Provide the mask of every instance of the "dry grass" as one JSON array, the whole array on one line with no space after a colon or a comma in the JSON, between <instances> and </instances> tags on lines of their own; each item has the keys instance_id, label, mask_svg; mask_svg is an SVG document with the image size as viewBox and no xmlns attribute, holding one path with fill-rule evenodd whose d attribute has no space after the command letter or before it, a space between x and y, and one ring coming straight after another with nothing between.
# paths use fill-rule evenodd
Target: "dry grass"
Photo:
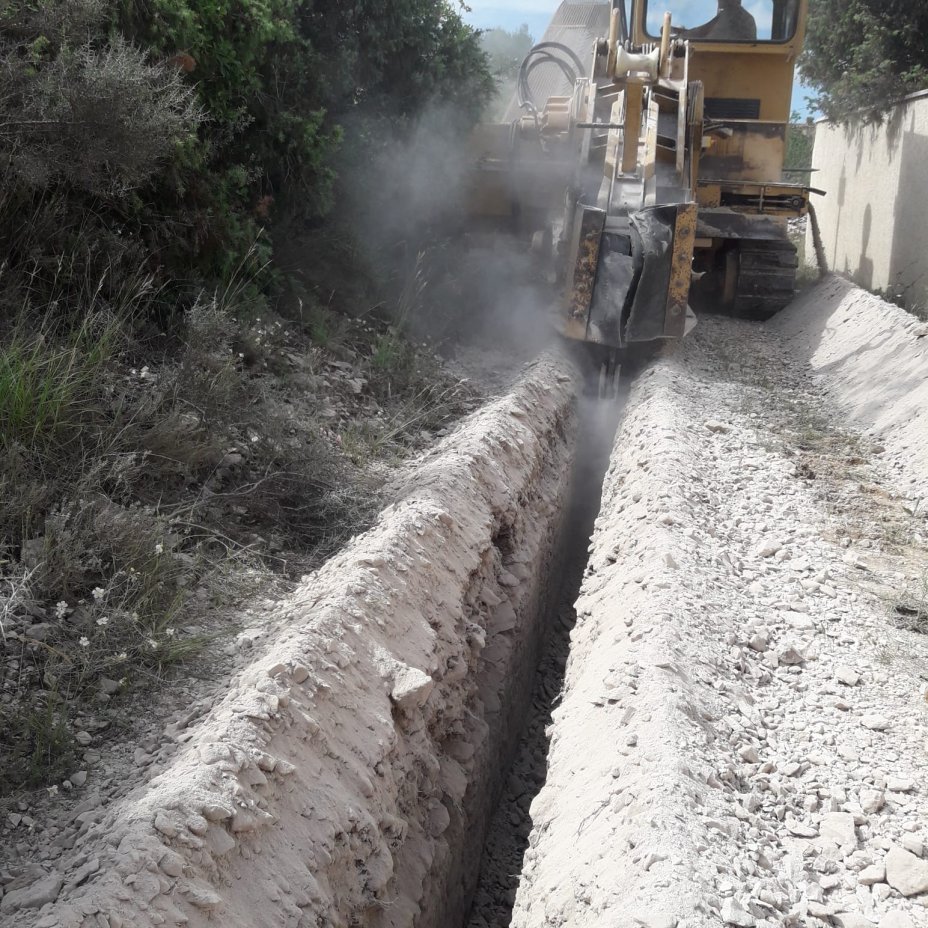
<instances>
[{"instance_id":1,"label":"dry grass","mask_svg":"<svg viewBox=\"0 0 928 928\"><path fill-rule=\"evenodd\" d=\"M399 311L388 322L311 313L301 327L257 316L238 288L199 301L186 317L182 338L154 343L139 336L150 288L124 289L122 306L95 304L92 289L83 295L91 311L63 316L52 307L22 313L0 348L0 757L0 793L60 782L75 757L73 717L117 699L129 716L135 699L199 657L205 646L235 629L235 605L264 585L299 578L370 522L380 505L383 468L414 452L473 405L473 393L445 376L434 356L410 344L403 329L424 290L418 268Z\"/></svg>"}]
</instances>

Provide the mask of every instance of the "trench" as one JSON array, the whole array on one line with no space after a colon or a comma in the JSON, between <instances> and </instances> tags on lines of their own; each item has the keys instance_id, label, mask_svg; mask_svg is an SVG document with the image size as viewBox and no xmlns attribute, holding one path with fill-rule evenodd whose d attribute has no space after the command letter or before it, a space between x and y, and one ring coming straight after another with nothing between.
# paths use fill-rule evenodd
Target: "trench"
<instances>
[{"instance_id":1,"label":"trench","mask_svg":"<svg viewBox=\"0 0 928 928\"><path fill-rule=\"evenodd\" d=\"M57 924L90 927L82 912L103 913L110 926L180 924L201 928L217 923L273 928L331 925L336 928L455 928L508 925L528 843L532 800L545 784L550 715L559 702L577 599L622 402L577 401L578 365L552 354L531 366L510 392L481 409L415 468L373 528L350 544L276 607L280 631L196 724L166 733L182 744L138 788L86 822L86 841L59 862L60 874L79 873L91 846L100 856L98 876L62 889L52 908L21 921L28 928ZM168 874L136 887L122 879L128 858L144 870Z\"/></svg>"},{"instance_id":2,"label":"trench","mask_svg":"<svg viewBox=\"0 0 928 928\"><path fill-rule=\"evenodd\" d=\"M513 907L532 828L531 804L545 784L552 715L560 700L570 649L570 635L576 621L575 605L588 563L590 539L600 510L602 489L624 400L624 393L611 402L582 398L579 405L577 443L571 478L571 487L561 541L564 553L547 601L541 604L543 635L540 660L534 674L531 701L511 763L500 777L502 788L488 827L480 859L479 876L462 924L468 928L507 928L511 923Z\"/></svg>"}]
</instances>

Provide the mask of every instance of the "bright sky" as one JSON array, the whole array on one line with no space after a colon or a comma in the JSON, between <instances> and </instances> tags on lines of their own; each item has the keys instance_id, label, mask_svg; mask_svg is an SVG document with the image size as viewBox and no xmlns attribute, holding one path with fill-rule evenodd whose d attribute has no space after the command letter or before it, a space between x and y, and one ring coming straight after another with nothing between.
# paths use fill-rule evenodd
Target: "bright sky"
<instances>
[{"instance_id":1,"label":"bright sky","mask_svg":"<svg viewBox=\"0 0 928 928\"><path fill-rule=\"evenodd\" d=\"M471 12L464 14L466 19L479 28L501 27L511 30L518 29L524 22L536 41L540 39L559 4L559 0L466 0ZM666 7L675 13L675 19L689 28L710 20L716 11L716 0L663 0L658 3L652 3L651 7L660 7L660 16ZM770 32L770 0L745 0L745 6L754 16L761 36ZM809 91L800 84L798 76L794 85L792 106L803 118L811 112L806 100Z\"/></svg>"}]
</instances>

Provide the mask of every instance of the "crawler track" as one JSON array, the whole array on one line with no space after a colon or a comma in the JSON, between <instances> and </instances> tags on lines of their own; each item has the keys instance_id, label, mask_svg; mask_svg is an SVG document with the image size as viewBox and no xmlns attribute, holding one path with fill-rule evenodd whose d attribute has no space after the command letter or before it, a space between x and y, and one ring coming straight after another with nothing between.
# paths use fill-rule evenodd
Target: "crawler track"
<instances>
[{"instance_id":1,"label":"crawler track","mask_svg":"<svg viewBox=\"0 0 928 928\"><path fill-rule=\"evenodd\" d=\"M744 240L739 245L737 254L738 272L732 311L739 318L761 321L769 319L792 302L795 296L798 261L796 248L791 242L775 240Z\"/></svg>"}]
</instances>

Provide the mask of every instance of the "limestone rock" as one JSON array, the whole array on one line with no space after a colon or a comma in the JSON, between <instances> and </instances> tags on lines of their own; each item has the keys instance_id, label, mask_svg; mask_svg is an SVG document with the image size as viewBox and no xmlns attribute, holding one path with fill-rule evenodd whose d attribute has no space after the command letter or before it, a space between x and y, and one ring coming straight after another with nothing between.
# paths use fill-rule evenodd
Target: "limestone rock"
<instances>
[{"instance_id":1,"label":"limestone rock","mask_svg":"<svg viewBox=\"0 0 928 928\"><path fill-rule=\"evenodd\" d=\"M783 649L778 655L780 663L789 666L795 666L804 663L806 659L798 649L790 646Z\"/></svg>"},{"instance_id":2,"label":"limestone rock","mask_svg":"<svg viewBox=\"0 0 928 928\"><path fill-rule=\"evenodd\" d=\"M885 865L881 863L865 867L858 875L858 882L864 885L871 885L884 882L886 875Z\"/></svg>"},{"instance_id":3,"label":"limestone rock","mask_svg":"<svg viewBox=\"0 0 928 928\"><path fill-rule=\"evenodd\" d=\"M767 558L772 557L780 551L782 546L776 539L767 539L759 544L755 550L755 555L762 558Z\"/></svg>"},{"instance_id":4,"label":"limestone rock","mask_svg":"<svg viewBox=\"0 0 928 928\"><path fill-rule=\"evenodd\" d=\"M406 666L396 672L390 695L392 700L397 706L405 711L410 711L422 706L430 694L434 686L434 680L427 674L417 668Z\"/></svg>"},{"instance_id":5,"label":"limestone rock","mask_svg":"<svg viewBox=\"0 0 928 928\"><path fill-rule=\"evenodd\" d=\"M888 776L887 779L887 789L892 792L912 792L915 788L915 783L908 777Z\"/></svg>"},{"instance_id":6,"label":"limestone rock","mask_svg":"<svg viewBox=\"0 0 928 928\"><path fill-rule=\"evenodd\" d=\"M835 668L835 678L840 682L851 687L856 686L860 680L860 674L851 668L844 666L839 666Z\"/></svg>"},{"instance_id":7,"label":"limestone rock","mask_svg":"<svg viewBox=\"0 0 928 928\"><path fill-rule=\"evenodd\" d=\"M852 814L841 812L829 812L824 815L820 827L820 835L825 840L832 841L841 846L856 843L855 822Z\"/></svg>"},{"instance_id":8,"label":"limestone rock","mask_svg":"<svg viewBox=\"0 0 928 928\"><path fill-rule=\"evenodd\" d=\"M63 877L56 871L52 871L28 886L8 892L0 902L0 913L8 914L21 909L32 908L38 908L57 899L63 884Z\"/></svg>"},{"instance_id":9,"label":"limestone rock","mask_svg":"<svg viewBox=\"0 0 928 928\"><path fill-rule=\"evenodd\" d=\"M878 928L915 928L914 922L910 916L899 909L888 912L880 920Z\"/></svg>"},{"instance_id":10,"label":"limestone rock","mask_svg":"<svg viewBox=\"0 0 928 928\"><path fill-rule=\"evenodd\" d=\"M831 921L839 928L874 928L874 922L864 916L854 913L840 913L832 916Z\"/></svg>"},{"instance_id":11,"label":"limestone rock","mask_svg":"<svg viewBox=\"0 0 928 928\"><path fill-rule=\"evenodd\" d=\"M917 836L912 834L905 834L902 838L902 842L903 848L918 857L923 857L925 853L925 848L923 840Z\"/></svg>"},{"instance_id":12,"label":"limestone rock","mask_svg":"<svg viewBox=\"0 0 928 928\"><path fill-rule=\"evenodd\" d=\"M756 923L755 918L743 909L741 905L733 898L726 898L723 902L721 908L721 916L724 923L731 925L739 926L739 928L752 928Z\"/></svg>"},{"instance_id":13,"label":"limestone rock","mask_svg":"<svg viewBox=\"0 0 928 928\"><path fill-rule=\"evenodd\" d=\"M885 796L880 790L862 790L860 796L860 804L864 813L871 814L878 812L882 809L885 804Z\"/></svg>"},{"instance_id":14,"label":"limestone rock","mask_svg":"<svg viewBox=\"0 0 928 928\"><path fill-rule=\"evenodd\" d=\"M906 897L928 892L928 861L924 861L900 847L894 846L890 850L885 859L886 871L886 877L888 884Z\"/></svg>"}]
</instances>

